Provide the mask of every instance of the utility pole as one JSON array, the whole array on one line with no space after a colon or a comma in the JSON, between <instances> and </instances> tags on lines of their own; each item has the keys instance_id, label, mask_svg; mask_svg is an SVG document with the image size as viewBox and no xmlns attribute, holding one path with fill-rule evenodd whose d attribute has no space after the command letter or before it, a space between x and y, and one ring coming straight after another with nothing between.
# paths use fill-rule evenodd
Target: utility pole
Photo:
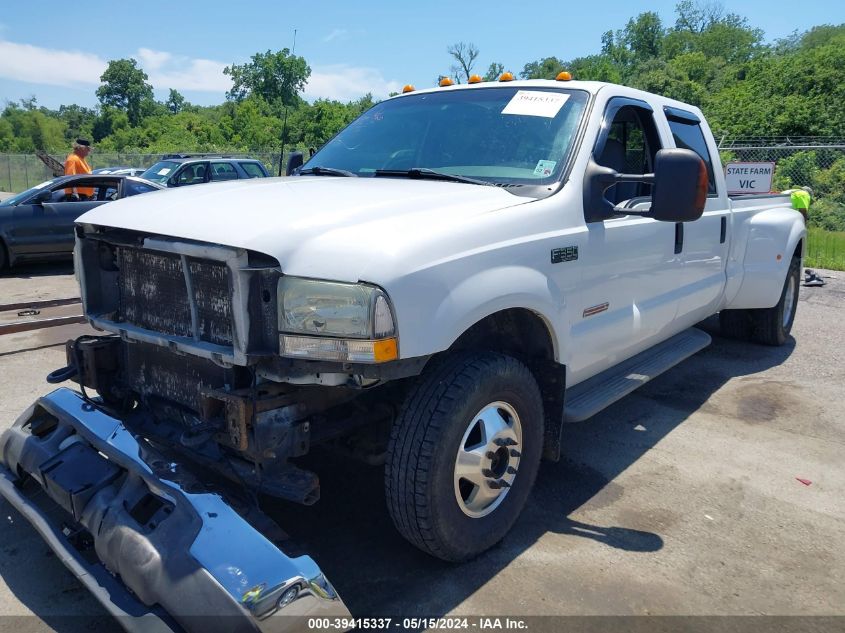
<instances>
[{"instance_id":1,"label":"utility pole","mask_svg":"<svg viewBox=\"0 0 845 633\"><path fill-rule=\"evenodd\" d=\"M285 107L283 123L282 138L278 176L282 176L284 157L284 152L287 139L287 129L288 111L289 105L285 103ZM295 50L297 29L294 29L293 44L291 52L292 58L295 54Z\"/></svg>"}]
</instances>

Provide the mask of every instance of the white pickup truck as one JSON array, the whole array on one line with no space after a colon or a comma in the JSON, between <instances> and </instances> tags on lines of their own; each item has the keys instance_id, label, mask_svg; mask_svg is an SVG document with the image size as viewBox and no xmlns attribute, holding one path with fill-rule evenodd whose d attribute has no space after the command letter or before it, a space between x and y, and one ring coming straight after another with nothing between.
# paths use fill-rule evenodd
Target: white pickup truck
<instances>
[{"instance_id":1,"label":"white pickup truck","mask_svg":"<svg viewBox=\"0 0 845 633\"><path fill-rule=\"evenodd\" d=\"M786 341L794 319L806 231L802 217L782 195L728 198L716 144L698 108L614 84L563 81L499 81L404 93L373 106L305 162L293 161L289 178L224 183L150 194L101 206L78 220L75 259L86 315L105 335L68 342L68 366L51 374L49 381L76 380L81 390L59 389L35 402L2 438L0 492L34 524L66 563L124 625L231 631L235 615L247 630L307 630L304 621L272 615L349 613L310 556L295 556L257 504L257 494L311 504L319 500L319 477L297 460L318 444L383 466L388 509L399 532L420 549L451 562L476 557L504 537L526 502L542 459L558 459L567 423L582 421L710 343L696 323L718 312L725 334L776 346Z\"/></svg>"}]
</instances>

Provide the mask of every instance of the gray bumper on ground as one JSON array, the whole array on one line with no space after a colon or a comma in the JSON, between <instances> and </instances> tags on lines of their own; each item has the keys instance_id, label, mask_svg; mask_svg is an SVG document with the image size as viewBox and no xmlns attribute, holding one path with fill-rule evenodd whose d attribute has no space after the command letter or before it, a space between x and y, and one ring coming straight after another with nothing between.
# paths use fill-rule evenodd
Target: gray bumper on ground
<instances>
[{"instance_id":1,"label":"gray bumper on ground","mask_svg":"<svg viewBox=\"0 0 845 633\"><path fill-rule=\"evenodd\" d=\"M0 439L0 493L34 526L62 561L126 629L148 631L307 631L309 617L349 617L349 611L310 556L288 557L238 514L217 494L206 492L183 466L160 454L144 440L136 437L117 419L92 406L73 390L59 389L35 402Z\"/></svg>"}]
</instances>

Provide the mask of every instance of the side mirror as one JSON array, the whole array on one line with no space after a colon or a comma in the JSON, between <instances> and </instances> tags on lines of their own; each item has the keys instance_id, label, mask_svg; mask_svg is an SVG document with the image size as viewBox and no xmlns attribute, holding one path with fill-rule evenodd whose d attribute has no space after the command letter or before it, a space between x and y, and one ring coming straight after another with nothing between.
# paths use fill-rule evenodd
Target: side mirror
<instances>
[{"instance_id":1,"label":"side mirror","mask_svg":"<svg viewBox=\"0 0 845 633\"><path fill-rule=\"evenodd\" d=\"M685 222L697 220L703 212L708 190L708 175L705 163L695 152L685 149L664 149L657 152L655 160L655 174L620 174L611 168L600 165L591 157L586 170L583 191L585 218L587 222L603 221L617 214L638 215L668 222ZM652 185L651 205L648 211L638 211L616 206L604 197L608 188L620 182L638 182Z\"/></svg>"},{"instance_id":2,"label":"side mirror","mask_svg":"<svg viewBox=\"0 0 845 633\"><path fill-rule=\"evenodd\" d=\"M179 186L179 184L178 180L174 175L167 180L167 186L170 187L174 187Z\"/></svg>"},{"instance_id":3,"label":"side mirror","mask_svg":"<svg viewBox=\"0 0 845 633\"><path fill-rule=\"evenodd\" d=\"M673 222L688 222L698 220L703 212L707 197L709 180L705 163L695 152L685 149L667 149L658 151L655 163L655 176L652 193L652 202L648 216L660 221Z\"/></svg>"},{"instance_id":4,"label":"side mirror","mask_svg":"<svg viewBox=\"0 0 845 633\"><path fill-rule=\"evenodd\" d=\"M48 190L42 190L32 199L31 204L42 204L50 201L52 197L52 192Z\"/></svg>"},{"instance_id":5,"label":"side mirror","mask_svg":"<svg viewBox=\"0 0 845 633\"><path fill-rule=\"evenodd\" d=\"M286 175L290 176L293 172L304 164L304 157L302 151L295 151L290 154L287 162L286 169Z\"/></svg>"}]
</instances>

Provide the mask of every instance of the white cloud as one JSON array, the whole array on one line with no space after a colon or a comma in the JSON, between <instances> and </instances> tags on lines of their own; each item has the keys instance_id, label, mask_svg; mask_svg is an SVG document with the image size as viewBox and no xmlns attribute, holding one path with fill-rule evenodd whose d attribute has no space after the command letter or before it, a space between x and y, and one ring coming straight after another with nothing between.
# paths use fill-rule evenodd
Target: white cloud
<instances>
[{"instance_id":1,"label":"white cloud","mask_svg":"<svg viewBox=\"0 0 845 633\"><path fill-rule=\"evenodd\" d=\"M40 84L70 87L97 86L108 61L94 54L80 51L53 49L12 42L0 39L0 78ZM149 81L157 91L172 88L182 91L194 91L223 93L231 87L231 79L222 73L226 63L214 60L176 55L169 52L139 47L134 56L149 77ZM338 64L339 65L314 66L304 93L305 99L328 98L343 101L353 100L371 92L377 99L402 89L400 83L385 79L379 69Z\"/></svg>"},{"instance_id":2,"label":"white cloud","mask_svg":"<svg viewBox=\"0 0 845 633\"><path fill-rule=\"evenodd\" d=\"M108 61L94 54L72 50L53 49L0 40L0 78L15 80L38 84L73 87L98 85L102 74L107 66ZM173 88L181 90L224 92L231 87L231 80L223 74L225 63L212 60L174 55L168 52L141 48L133 55L148 75L150 83L157 89Z\"/></svg>"},{"instance_id":3,"label":"white cloud","mask_svg":"<svg viewBox=\"0 0 845 633\"><path fill-rule=\"evenodd\" d=\"M304 91L305 98L309 100L324 98L346 101L354 100L368 93L372 93L375 98L384 98L391 92L398 92L402 86L398 82L385 79L379 70L373 68L352 66L341 64L340 65L318 66L312 68L312 72Z\"/></svg>"},{"instance_id":4,"label":"white cloud","mask_svg":"<svg viewBox=\"0 0 845 633\"><path fill-rule=\"evenodd\" d=\"M0 77L8 79L40 84L63 86L95 85L99 83L99 78L106 68L107 62L96 55L79 51L52 49L0 40Z\"/></svg>"},{"instance_id":5,"label":"white cloud","mask_svg":"<svg viewBox=\"0 0 845 633\"><path fill-rule=\"evenodd\" d=\"M174 55L169 52L140 48L136 55L140 66L148 73L150 83L157 89L173 88L179 90L186 90L216 92L224 92L231 88L231 79L222 72L227 64L212 60Z\"/></svg>"},{"instance_id":6,"label":"white cloud","mask_svg":"<svg viewBox=\"0 0 845 633\"><path fill-rule=\"evenodd\" d=\"M143 47L138 49L136 57L141 67L147 72L153 71L160 68L173 58L169 52L157 51Z\"/></svg>"},{"instance_id":7,"label":"white cloud","mask_svg":"<svg viewBox=\"0 0 845 633\"><path fill-rule=\"evenodd\" d=\"M323 42L329 42L336 39L343 37L348 34L346 29L335 28L328 34L324 37L322 39Z\"/></svg>"}]
</instances>

